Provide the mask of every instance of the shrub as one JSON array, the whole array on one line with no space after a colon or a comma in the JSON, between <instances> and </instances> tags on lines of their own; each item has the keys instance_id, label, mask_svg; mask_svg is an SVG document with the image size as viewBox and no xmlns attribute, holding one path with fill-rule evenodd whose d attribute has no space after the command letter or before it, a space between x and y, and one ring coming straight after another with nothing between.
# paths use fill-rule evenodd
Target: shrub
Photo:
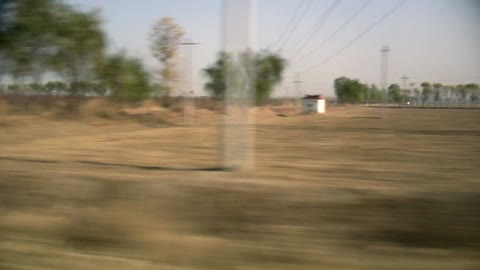
<instances>
[{"instance_id":1,"label":"shrub","mask_svg":"<svg viewBox=\"0 0 480 270\"><path fill-rule=\"evenodd\" d=\"M112 97L122 100L137 101L147 98L151 92L151 88L148 74L139 60L129 58L120 54L116 54L107 58L105 64L102 68L101 77L104 83L111 92Z\"/></svg>"}]
</instances>

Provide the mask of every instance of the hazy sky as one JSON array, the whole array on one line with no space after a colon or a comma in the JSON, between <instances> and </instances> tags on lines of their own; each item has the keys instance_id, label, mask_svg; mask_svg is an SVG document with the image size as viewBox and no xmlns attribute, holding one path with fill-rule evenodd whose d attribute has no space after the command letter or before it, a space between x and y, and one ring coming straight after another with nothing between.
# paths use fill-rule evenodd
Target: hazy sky
<instances>
[{"instance_id":1,"label":"hazy sky","mask_svg":"<svg viewBox=\"0 0 480 270\"><path fill-rule=\"evenodd\" d=\"M284 95L287 89L292 93L294 74L298 73L303 82L301 88L304 93L314 93L333 94L333 79L342 76L357 78L364 82L380 84L380 47L387 44L391 50L389 54L389 83L402 83L400 77L404 74L411 77L410 81L418 84L424 81L437 81L446 84L456 84L470 82L480 82L480 0L408 0L393 13L361 38L356 39L400 2L399 0L345 0L341 1L327 0L257 0L257 48L264 48L273 44L274 49L280 49L289 62L284 82L277 90L277 95ZM124 49L129 55L140 57L152 70L157 64L150 52L147 37L152 24L163 16L174 17L185 29L188 37L201 44L195 46L193 53L194 69L194 86L196 94L203 94L202 84L205 80L200 70L215 60L215 55L221 48L221 0L69 0L74 4L86 9L101 7L104 20L104 28L108 36L110 49L115 50ZM302 1L299 14L304 15L290 33L284 42L277 42ZM353 20L328 41L323 42L362 7L364 7ZM304 51L296 53L304 43ZM323 18L327 10L329 15ZM317 50L312 50L323 43ZM304 55L303 59L294 60Z\"/></svg>"}]
</instances>

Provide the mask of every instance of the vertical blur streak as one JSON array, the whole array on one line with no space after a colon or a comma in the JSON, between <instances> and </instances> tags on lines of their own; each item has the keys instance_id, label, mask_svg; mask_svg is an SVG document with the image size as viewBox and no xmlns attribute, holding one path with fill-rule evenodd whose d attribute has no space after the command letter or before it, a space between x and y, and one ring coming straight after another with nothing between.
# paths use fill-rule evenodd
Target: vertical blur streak
<instances>
[{"instance_id":1,"label":"vertical blur streak","mask_svg":"<svg viewBox=\"0 0 480 270\"><path fill-rule=\"evenodd\" d=\"M255 0L224 0L223 5L223 49L229 55L226 66L226 79L225 77L227 91L225 97L226 113L224 127L222 147L223 167L238 170L252 170L254 167L254 153L253 136L251 129L254 122L253 116L250 115L250 107L254 105L255 83L254 56L253 52L255 48L255 25L254 20Z\"/></svg>"},{"instance_id":2,"label":"vertical blur streak","mask_svg":"<svg viewBox=\"0 0 480 270\"><path fill-rule=\"evenodd\" d=\"M193 59L193 46L197 43L195 43L190 39L186 39L185 42L180 43L183 47L182 53L183 55L183 87L182 85L183 91L183 100L184 106L183 110L184 116L184 125L194 125L194 103L193 101L194 95L192 79Z\"/></svg>"}]
</instances>

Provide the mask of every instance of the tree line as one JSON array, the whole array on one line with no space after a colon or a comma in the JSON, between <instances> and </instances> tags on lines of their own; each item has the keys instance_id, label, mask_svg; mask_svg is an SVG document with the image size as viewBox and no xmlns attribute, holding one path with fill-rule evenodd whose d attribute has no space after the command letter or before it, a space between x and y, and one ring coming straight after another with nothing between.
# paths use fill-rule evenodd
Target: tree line
<instances>
[{"instance_id":1,"label":"tree line","mask_svg":"<svg viewBox=\"0 0 480 270\"><path fill-rule=\"evenodd\" d=\"M5 0L0 2L0 78L4 81L9 78L12 83L0 86L1 92L9 94L58 94L81 95L89 94L102 95L109 93L114 97L123 98L139 99L148 95L152 90L148 72L139 60L128 56L123 53L116 53L110 54L106 52L106 38L102 28L99 10L82 11L73 6L57 0ZM43 84L43 79L46 75L60 79Z\"/></svg>"},{"instance_id":2,"label":"tree line","mask_svg":"<svg viewBox=\"0 0 480 270\"><path fill-rule=\"evenodd\" d=\"M55 95L80 95L109 96L121 99L137 100L156 95L184 94L187 89L182 89L179 83L181 79L178 63L179 46L185 35L184 29L172 18L164 17L153 23L149 36L150 46L153 57L158 60L159 68L153 71L147 70L139 59L128 56L125 52L107 53L107 37L102 29L102 18L99 10L84 11L61 0L1 0L0 5L0 94ZM257 101L261 102L269 98L273 88L281 79L286 61L276 54L265 52L258 52L253 56L256 70ZM226 90L224 74L229 57L227 53L220 53L217 60L202 71L208 81L204 88L214 97L223 98ZM56 79L45 83L45 77Z\"/></svg>"},{"instance_id":3,"label":"tree line","mask_svg":"<svg viewBox=\"0 0 480 270\"><path fill-rule=\"evenodd\" d=\"M454 85L444 85L440 83L436 83L424 82L420 84L420 88L403 89L397 84L392 84L386 89L379 89L375 84L369 85L361 82L357 79L352 79L345 77L335 78L334 85L335 92L338 102L345 103L397 103L422 104L440 104L463 103L461 104L472 103L476 104L480 102L480 88L478 84L474 83Z\"/></svg>"}]
</instances>

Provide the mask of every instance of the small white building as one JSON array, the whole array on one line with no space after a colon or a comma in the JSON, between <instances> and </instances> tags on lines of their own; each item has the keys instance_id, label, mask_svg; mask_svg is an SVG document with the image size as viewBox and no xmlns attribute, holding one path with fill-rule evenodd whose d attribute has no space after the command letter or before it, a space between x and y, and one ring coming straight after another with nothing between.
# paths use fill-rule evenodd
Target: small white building
<instances>
[{"instance_id":1,"label":"small white building","mask_svg":"<svg viewBox=\"0 0 480 270\"><path fill-rule=\"evenodd\" d=\"M309 113L313 112L314 113L325 113L326 100L324 96L320 95L306 95L306 96L302 98L303 102L303 112Z\"/></svg>"}]
</instances>

